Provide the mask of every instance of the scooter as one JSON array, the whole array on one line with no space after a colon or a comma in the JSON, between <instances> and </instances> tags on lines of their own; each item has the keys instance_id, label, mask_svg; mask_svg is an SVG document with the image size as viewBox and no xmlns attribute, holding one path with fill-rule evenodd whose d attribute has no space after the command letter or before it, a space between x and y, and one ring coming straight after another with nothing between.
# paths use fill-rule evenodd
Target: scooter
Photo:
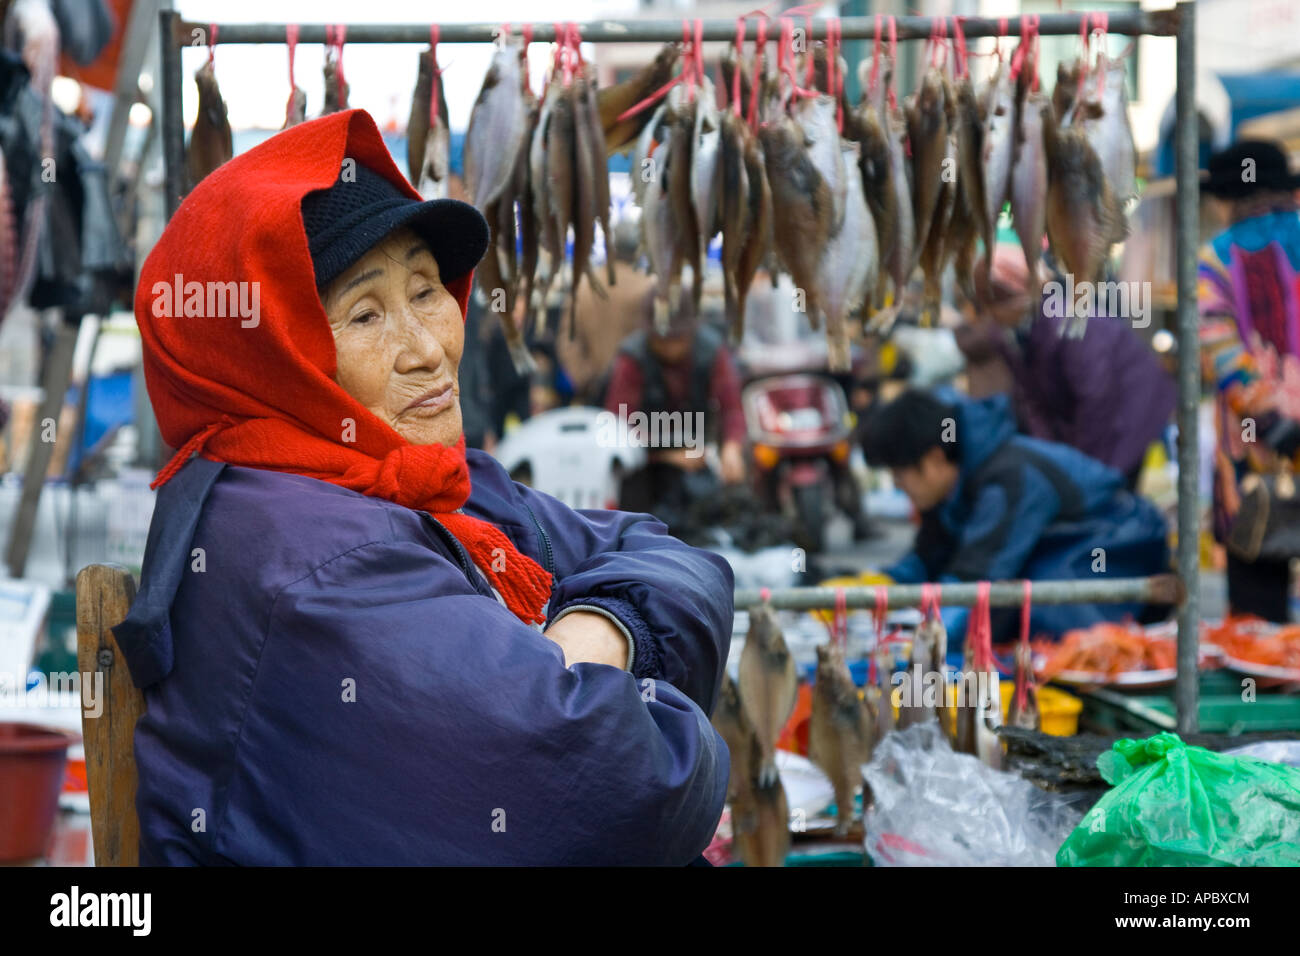
<instances>
[{"instance_id":1,"label":"scooter","mask_svg":"<svg viewBox=\"0 0 1300 956\"><path fill-rule=\"evenodd\" d=\"M756 475L757 491L765 506L794 518L797 544L812 553L824 549L826 523L845 479L853 483L848 468L850 448L849 408L842 388L835 380L825 375L807 372L759 374L742 389L742 402Z\"/></svg>"}]
</instances>

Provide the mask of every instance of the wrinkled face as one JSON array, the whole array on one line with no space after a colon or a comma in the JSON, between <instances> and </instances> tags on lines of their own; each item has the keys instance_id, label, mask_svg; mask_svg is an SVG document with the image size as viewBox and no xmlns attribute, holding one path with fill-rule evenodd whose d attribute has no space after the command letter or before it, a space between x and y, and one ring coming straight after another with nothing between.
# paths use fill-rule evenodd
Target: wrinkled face
<instances>
[{"instance_id":1,"label":"wrinkled face","mask_svg":"<svg viewBox=\"0 0 1300 956\"><path fill-rule=\"evenodd\" d=\"M959 470L946 456L940 447L934 446L913 466L891 468L894 484L906 493L918 512L927 512L943 502L952 492L959 476Z\"/></svg>"},{"instance_id":2,"label":"wrinkled face","mask_svg":"<svg viewBox=\"0 0 1300 956\"><path fill-rule=\"evenodd\" d=\"M462 435L462 418L459 403L458 368L464 345L464 325L456 298L441 284L437 262L422 239L406 227L390 234L325 289L321 297L336 344L337 364L335 379L342 388L412 444L454 445Z\"/></svg>"}]
</instances>

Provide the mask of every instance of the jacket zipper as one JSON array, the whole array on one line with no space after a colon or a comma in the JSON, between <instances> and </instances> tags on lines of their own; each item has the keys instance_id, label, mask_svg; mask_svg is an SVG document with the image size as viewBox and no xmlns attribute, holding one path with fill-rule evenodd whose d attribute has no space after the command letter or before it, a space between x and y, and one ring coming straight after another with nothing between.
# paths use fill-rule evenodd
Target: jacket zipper
<instances>
[{"instance_id":1,"label":"jacket zipper","mask_svg":"<svg viewBox=\"0 0 1300 956\"><path fill-rule=\"evenodd\" d=\"M471 566L467 553L457 538L436 519L430 515L430 519L444 541L448 542L456 554L463 573L479 593L491 594L489 592L485 592L480 582L482 577Z\"/></svg>"},{"instance_id":2,"label":"jacket zipper","mask_svg":"<svg viewBox=\"0 0 1300 956\"><path fill-rule=\"evenodd\" d=\"M525 507L529 514L536 528L545 559L545 568L548 573L553 575L554 571L553 552L550 540L531 508L525 504Z\"/></svg>"}]
</instances>

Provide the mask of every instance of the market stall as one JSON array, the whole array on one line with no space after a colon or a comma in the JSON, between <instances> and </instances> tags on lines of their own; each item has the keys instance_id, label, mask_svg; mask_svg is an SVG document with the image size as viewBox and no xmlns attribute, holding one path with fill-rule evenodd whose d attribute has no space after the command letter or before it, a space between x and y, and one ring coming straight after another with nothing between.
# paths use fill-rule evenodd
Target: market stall
<instances>
[{"instance_id":1,"label":"market stall","mask_svg":"<svg viewBox=\"0 0 1300 956\"><path fill-rule=\"evenodd\" d=\"M1105 22L1107 32L1129 36L1169 36L1177 39L1177 193L1179 401L1178 406L1179 447L1178 570L1181 592L1175 596L1165 582L1101 580L1095 583L1035 582L1039 600L1120 602L1154 594L1179 605L1177 710L1179 731L1195 731L1197 718L1196 668L1199 620L1198 582L1197 413L1200 368L1195 283L1197 238L1197 137L1194 82L1194 3L1181 3L1167 10L1125 12L1110 15ZM394 43L421 43L430 39L427 24L355 25L300 24L208 24L185 21L174 11L160 13L162 45L163 134L168 208L173 212L184 194L185 141L181 110L181 49L212 33L224 44L279 44L292 35L298 43ZM695 42L767 40L767 21L698 20L694 21L602 21L580 25L539 23L528 27L525 35L533 42L566 41L572 28L587 43L672 42L689 35ZM932 40L939 31L971 39L1007 35L1005 18L888 17L891 34L897 41ZM847 39L879 40L885 25L880 17L807 20L808 40ZM498 39L503 25L487 23L442 25L437 35L440 43L489 43ZM1092 19L1088 13L1065 13L1037 16L1035 26L1039 35L1086 35ZM775 597L774 607L833 607L836 595L829 590L796 589ZM887 588L889 604L894 607L920 603L919 587ZM877 596L872 589L849 590L843 595L849 607L871 608ZM1019 590L1015 583L996 585L998 599L1014 604ZM973 600L975 584L948 590L948 601ZM749 606L757 595L737 593L737 607Z\"/></svg>"}]
</instances>

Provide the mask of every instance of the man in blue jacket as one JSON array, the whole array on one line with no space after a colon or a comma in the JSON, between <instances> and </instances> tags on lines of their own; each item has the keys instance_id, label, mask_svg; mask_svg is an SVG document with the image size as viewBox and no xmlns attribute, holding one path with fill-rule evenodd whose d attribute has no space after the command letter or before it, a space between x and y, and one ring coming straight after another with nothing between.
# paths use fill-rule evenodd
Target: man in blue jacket
<instances>
[{"instance_id":1,"label":"man in blue jacket","mask_svg":"<svg viewBox=\"0 0 1300 956\"><path fill-rule=\"evenodd\" d=\"M911 389L876 411L863 433L864 455L873 466L890 468L896 484L909 496L921 519L913 551L885 572L901 583L1027 579L1050 580L1145 576L1169 570L1165 520L1149 502L1126 491L1120 473L1068 446L1016 434L1007 395L999 394L975 402L945 388L933 394ZM1031 632L1055 635L1100 621L1146 616L1144 607L1132 604L1033 606ZM961 650L969 611L963 607L944 609L950 655ZM1013 638L1020 612L1013 610L993 613L994 641Z\"/></svg>"}]
</instances>

